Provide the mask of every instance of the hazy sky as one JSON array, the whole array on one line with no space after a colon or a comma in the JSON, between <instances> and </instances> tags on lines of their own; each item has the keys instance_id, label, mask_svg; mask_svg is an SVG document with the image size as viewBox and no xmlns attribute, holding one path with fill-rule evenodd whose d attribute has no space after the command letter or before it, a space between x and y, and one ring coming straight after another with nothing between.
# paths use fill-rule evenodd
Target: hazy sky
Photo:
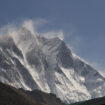
<instances>
[{"instance_id":1,"label":"hazy sky","mask_svg":"<svg viewBox=\"0 0 105 105\"><path fill-rule=\"evenodd\" d=\"M0 27L12 22L20 22L24 20L25 19L30 19L35 20L40 19L45 20L48 22L37 29L40 32L60 31L63 32L65 42L71 47L72 51L76 53L78 55L83 58L96 68L99 69L104 72L105 70L105 0L0 0Z\"/></svg>"}]
</instances>

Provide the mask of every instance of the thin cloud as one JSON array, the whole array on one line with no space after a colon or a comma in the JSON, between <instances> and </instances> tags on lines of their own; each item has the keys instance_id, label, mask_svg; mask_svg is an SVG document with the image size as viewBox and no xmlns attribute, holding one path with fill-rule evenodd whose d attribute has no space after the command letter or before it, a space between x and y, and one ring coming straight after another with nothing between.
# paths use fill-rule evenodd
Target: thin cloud
<instances>
[{"instance_id":1,"label":"thin cloud","mask_svg":"<svg viewBox=\"0 0 105 105\"><path fill-rule=\"evenodd\" d=\"M31 30L29 31L33 34L40 34L40 35L45 37L49 39L56 37L60 38L62 41L64 38L64 34L62 30L56 31L51 31L53 30L45 32L41 33L42 32L38 33L37 29L41 27L41 26L46 24L49 22L43 19L33 20L31 20L27 19L29 20L24 20L23 24L22 25L22 26L28 28L26 29Z\"/></svg>"},{"instance_id":2,"label":"thin cloud","mask_svg":"<svg viewBox=\"0 0 105 105\"><path fill-rule=\"evenodd\" d=\"M61 39L62 41L64 39L64 35L63 31L49 31L51 32L47 32L40 34L49 39L57 37Z\"/></svg>"},{"instance_id":3,"label":"thin cloud","mask_svg":"<svg viewBox=\"0 0 105 105\"><path fill-rule=\"evenodd\" d=\"M102 64L98 63L100 62L88 61L89 64L97 70L99 70L97 71L101 73L101 76L102 74L105 78L105 68Z\"/></svg>"},{"instance_id":4,"label":"thin cloud","mask_svg":"<svg viewBox=\"0 0 105 105\"><path fill-rule=\"evenodd\" d=\"M48 21L44 20L45 19L40 19L34 20L26 19L28 20L24 20L24 21L17 24L17 23L8 24L4 26L0 27L0 36L9 35L13 34L12 35L16 34L16 33L19 28L24 26L25 27L33 34L37 34L45 36L47 38L51 38L58 37L62 40L67 39L64 37L68 37L64 34L63 30L54 31L56 30L47 31L43 33L40 32L40 34L37 30L39 27L40 29L40 26L47 24L48 24ZM79 52L81 48L80 49L81 44L84 44L83 38L79 36L75 36L67 43L70 48L71 49L73 53L78 54L78 52ZM104 75L105 75L104 69L105 70L103 66L100 64L96 62L91 62L87 59L85 59L88 63L98 70L99 70L100 73ZM17 35L16 37L18 37Z\"/></svg>"},{"instance_id":5,"label":"thin cloud","mask_svg":"<svg viewBox=\"0 0 105 105\"><path fill-rule=\"evenodd\" d=\"M44 19L36 19L32 20L30 19L26 19L28 20L24 20L22 24L22 26L28 29L32 34L36 34L37 33L38 35L38 30L37 32L38 28L39 28L44 25L48 23L48 21Z\"/></svg>"},{"instance_id":6,"label":"thin cloud","mask_svg":"<svg viewBox=\"0 0 105 105\"><path fill-rule=\"evenodd\" d=\"M83 41L83 38L79 36L74 36L74 38L71 38L73 39L69 41L68 45L71 49L73 52L78 53L78 47L79 49Z\"/></svg>"},{"instance_id":7,"label":"thin cloud","mask_svg":"<svg viewBox=\"0 0 105 105\"><path fill-rule=\"evenodd\" d=\"M0 35L2 35L6 34L7 35L13 31L17 31L19 28L24 27L26 28L33 34L37 33L37 28L38 28L42 25L46 24L48 22L44 19L36 19L32 20L30 19L26 19L21 22L17 22L19 23L16 22L13 22L8 24L1 27L0 28Z\"/></svg>"}]
</instances>

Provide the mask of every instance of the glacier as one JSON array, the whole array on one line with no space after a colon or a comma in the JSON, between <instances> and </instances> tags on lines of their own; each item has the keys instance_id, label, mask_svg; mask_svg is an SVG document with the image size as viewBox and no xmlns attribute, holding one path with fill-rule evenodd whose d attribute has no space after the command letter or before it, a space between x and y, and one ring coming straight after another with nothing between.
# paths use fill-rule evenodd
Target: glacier
<instances>
[{"instance_id":1,"label":"glacier","mask_svg":"<svg viewBox=\"0 0 105 105\"><path fill-rule=\"evenodd\" d=\"M58 97L65 103L70 103L87 100L90 99L105 96L105 79L100 73L79 57L72 53L72 52L64 42L64 41L58 38L58 37L50 39L48 39L45 37L41 36L36 33L36 34L31 33L26 27L21 27L20 29L13 33L7 36L4 36L0 37L0 81L7 84L11 85L17 88L22 88L26 90L32 90L37 89L47 93L52 93L56 95Z\"/></svg>"}]
</instances>

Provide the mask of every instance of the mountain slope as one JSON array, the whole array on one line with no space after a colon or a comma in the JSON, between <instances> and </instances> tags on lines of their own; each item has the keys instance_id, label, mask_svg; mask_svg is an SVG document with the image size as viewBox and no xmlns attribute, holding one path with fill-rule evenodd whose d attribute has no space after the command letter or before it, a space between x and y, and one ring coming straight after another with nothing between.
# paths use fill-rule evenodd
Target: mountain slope
<instances>
[{"instance_id":1,"label":"mountain slope","mask_svg":"<svg viewBox=\"0 0 105 105\"><path fill-rule=\"evenodd\" d=\"M22 89L22 91L29 95L31 97L39 102L44 103L48 105L64 105L59 98L57 98L54 94L50 93L50 94L42 92L43 91L36 90L30 91L26 91Z\"/></svg>"},{"instance_id":2,"label":"mountain slope","mask_svg":"<svg viewBox=\"0 0 105 105\"><path fill-rule=\"evenodd\" d=\"M31 90L38 89L45 92L50 93L56 94L56 96L66 103L70 103L78 101L82 101L93 98L100 97L105 95L105 78L100 75L97 71L85 62L78 57L73 54L63 41L58 38L48 39L44 37L37 35L33 35L27 28L23 27L13 34L13 35L0 38L0 81L11 85L17 88L22 88L27 90Z\"/></svg>"},{"instance_id":3,"label":"mountain slope","mask_svg":"<svg viewBox=\"0 0 105 105\"><path fill-rule=\"evenodd\" d=\"M48 104L44 104L35 100L36 99L33 99L23 92L17 89L10 86L6 85L2 83L0 83L0 105L46 105Z\"/></svg>"},{"instance_id":4,"label":"mountain slope","mask_svg":"<svg viewBox=\"0 0 105 105\"><path fill-rule=\"evenodd\" d=\"M61 99L56 98L56 96L52 94L48 94L41 91L36 90L32 91L26 91L22 89L20 90L6 84L4 84L0 82L0 105L65 105L59 100Z\"/></svg>"},{"instance_id":5,"label":"mountain slope","mask_svg":"<svg viewBox=\"0 0 105 105\"><path fill-rule=\"evenodd\" d=\"M71 104L69 105L105 105L105 97L100 97L102 98L98 98L86 101L77 103Z\"/></svg>"}]
</instances>

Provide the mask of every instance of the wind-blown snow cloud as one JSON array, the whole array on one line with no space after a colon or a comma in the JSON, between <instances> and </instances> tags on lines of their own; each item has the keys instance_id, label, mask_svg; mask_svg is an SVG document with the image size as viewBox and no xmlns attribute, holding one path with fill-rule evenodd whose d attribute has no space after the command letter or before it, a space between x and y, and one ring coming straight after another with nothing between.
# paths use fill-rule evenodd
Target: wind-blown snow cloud
<instances>
[{"instance_id":1,"label":"wind-blown snow cloud","mask_svg":"<svg viewBox=\"0 0 105 105\"><path fill-rule=\"evenodd\" d=\"M63 31L49 31L51 32L42 33L43 36L49 39L57 37L61 39L62 41L64 39L64 35Z\"/></svg>"},{"instance_id":2,"label":"wind-blown snow cloud","mask_svg":"<svg viewBox=\"0 0 105 105\"><path fill-rule=\"evenodd\" d=\"M78 36L74 36L74 38L71 38L73 39L69 41L68 45L71 49L73 52L78 53L78 49L81 45L83 42L83 38Z\"/></svg>"},{"instance_id":3,"label":"wind-blown snow cloud","mask_svg":"<svg viewBox=\"0 0 105 105\"><path fill-rule=\"evenodd\" d=\"M93 67L99 71L97 72L100 72L102 76L104 76L105 78L105 68L101 63L92 61L88 61L89 64Z\"/></svg>"},{"instance_id":4,"label":"wind-blown snow cloud","mask_svg":"<svg viewBox=\"0 0 105 105\"><path fill-rule=\"evenodd\" d=\"M43 32L39 32L37 31L39 27L40 28L41 26L45 26L43 25L48 24L48 21L43 19L31 20L32 19L27 19L22 22L18 23L14 23L8 24L4 26L0 27L0 36L9 35L13 34L12 35L16 34L17 30L21 27L23 27L27 28L34 36L35 34L43 36L47 38L53 38L57 37L61 39L61 40L65 40L66 38L64 37L68 37L64 34L63 30L52 30L48 31L48 29L46 32L46 30ZM77 35L73 35L75 36L67 43L70 48L74 54L75 53L78 54L78 52L79 52L81 48L80 47L84 42L83 43L83 38ZM101 74L105 74L104 70L104 66L103 68L102 65L97 63L98 62L91 62L87 59L85 59L87 62L98 70L100 70ZM71 36L73 36L72 34ZM100 67L102 68L99 68Z\"/></svg>"},{"instance_id":5,"label":"wind-blown snow cloud","mask_svg":"<svg viewBox=\"0 0 105 105\"><path fill-rule=\"evenodd\" d=\"M37 33L37 29L41 27L42 25L47 24L48 21L44 19L39 19L35 20L27 19L28 20L24 20L22 24L22 26L26 28L30 31L31 31L32 35L33 34Z\"/></svg>"},{"instance_id":6,"label":"wind-blown snow cloud","mask_svg":"<svg viewBox=\"0 0 105 105\"><path fill-rule=\"evenodd\" d=\"M16 30L17 26L13 24L10 24L0 27L0 36L1 36L4 35L2 36L7 35L11 32L15 30Z\"/></svg>"},{"instance_id":7,"label":"wind-blown snow cloud","mask_svg":"<svg viewBox=\"0 0 105 105\"><path fill-rule=\"evenodd\" d=\"M37 29L41 27L39 26L45 25L43 24L47 24L48 21L47 21L43 19L39 19L35 20L27 19L28 20L24 20L24 21L17 24L18 23L14 23L10 24L0 27L0 35L5 35L3 34L7 35L13 33L11 32L16 32L19 28L24 27L28 29L33 35L35 34L39 34L46 37L46 38L50 38L59 37L62 41L64 38L64 34L62 30L54 31L55 30L51 31L53 30L49 31L43 32L38 33Z\"/></svg>"},{"instance_id":8,"label":"wind-blown snow cloud","mask_svg":"<svg viewBox=\"0 0 105 105\"><path fill-rule=\"evenodd\" d=\"M64 38L64 34L62 30L54 31L56 30L51 31L53 30L49 31L43 32L38 33L37 29L41 27L43 25L48 23L49 22L43 19L39 19L37 20L25 20L22 25L23 26L27 28L27 29L31 31L32 34L36 34L34 33L40 34L40 35L45 37L48 38L52 38L57 37L61 39L62 41Z\"/></svg>"},{"instance_id":9,"label":"wind-blown snow cloud","mask_svg":"<svg viewBox=\"0 0 105 105\"><path fill-rule=\"evenodd\" d=\"M31 20L25 20L22 25L24 27L25 27L30 31L31 31L32 34L36 33L35 32L34 25L35 23Z\"/></svg>"}]
</instances>

